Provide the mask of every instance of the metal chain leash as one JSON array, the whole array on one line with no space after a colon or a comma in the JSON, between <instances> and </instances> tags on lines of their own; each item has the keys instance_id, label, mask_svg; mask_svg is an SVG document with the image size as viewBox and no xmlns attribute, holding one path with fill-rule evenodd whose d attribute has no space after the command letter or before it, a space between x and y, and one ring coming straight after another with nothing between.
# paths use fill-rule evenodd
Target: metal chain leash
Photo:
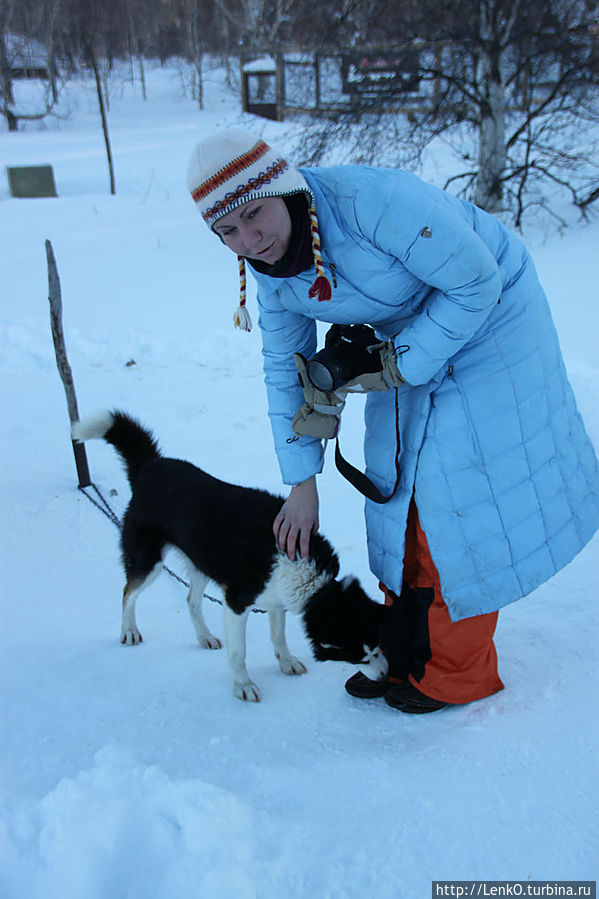
<instances>
[{"instance_id":1,"label":"metal chain leash","mask_svg":"<svg viewBox=\"0 0 599 899\"><path fill-rule=\"evenodd\" d=\"M79 486L80 491L107 517L121 530L122 527L121 522L117 515L96 485L92 482L91 487L97 495L98 499L96 499L86 492L88 488Z\"/></svg>"}]
</instances>

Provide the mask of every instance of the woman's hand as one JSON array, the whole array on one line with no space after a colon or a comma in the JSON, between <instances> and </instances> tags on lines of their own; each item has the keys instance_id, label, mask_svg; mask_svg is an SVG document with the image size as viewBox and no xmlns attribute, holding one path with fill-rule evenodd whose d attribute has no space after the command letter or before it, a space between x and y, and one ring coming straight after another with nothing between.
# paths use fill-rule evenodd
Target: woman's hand
<instances>
[{"instance_id":1,"label":"woman's hand","mask_svg":"<svg viewBox=\"0 0 599 899\"><path fill-rule=\"evenodd\" d=\"M315 476L294 486L273 523L273 531L279 547L293 561L296 557L296 545L299 536L299 548L301 558L308 558L310 537L313 531L317 531L319 526L318 515L319 502Z\"/></svg>"}]
</instances>

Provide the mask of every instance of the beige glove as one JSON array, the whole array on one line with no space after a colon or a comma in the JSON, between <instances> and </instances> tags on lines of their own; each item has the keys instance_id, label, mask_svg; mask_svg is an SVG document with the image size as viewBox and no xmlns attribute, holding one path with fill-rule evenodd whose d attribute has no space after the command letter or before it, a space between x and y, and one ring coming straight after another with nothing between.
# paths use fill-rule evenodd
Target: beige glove
<instances>
[{"instance_id":1,"label":"beige glove","mask_svg":"<svg viewBox=\"0 0 599 899\"><path fill-rule=\"evenodd\" d=\"M382 367L380 371L372 373L364 373L346 383L339 389L339 393L364 393L372 391L384 391L392 387L398 387L405 382L399 371L397 364L397 352L391 339L376 345L372 352L379 352Z\"/></svg>"},{"instance_id":2,"label":"beige glove","mask_svg":"<svg viewBox=\"0 0 599 899\"><path fill-rule=\"evenodd\" d=\"M294 354L294 359L306 401L296 413L292 421L293 432L301 436L306 435L316 437L320 439L331 439L337 435L340 423L340 416L345 404L344 400L334 392L327 392L316 389L309 380L306 374L306 360L299 354Z\"/></svg>"},{"instance_id":3,"label":"beige glove","mask_svg":"<svg viewBox=\"0 0 599 899\"><path fill-rule=\"evenodd\" d=\"M405 382L399 370L397 362L398 353L392 340L387 340L382 343L380 349L380 354L382 366L382 373L385 380L391 387L398 387ZM408 347L401 348L404 352Z\"/></svg>"}]
</instances>

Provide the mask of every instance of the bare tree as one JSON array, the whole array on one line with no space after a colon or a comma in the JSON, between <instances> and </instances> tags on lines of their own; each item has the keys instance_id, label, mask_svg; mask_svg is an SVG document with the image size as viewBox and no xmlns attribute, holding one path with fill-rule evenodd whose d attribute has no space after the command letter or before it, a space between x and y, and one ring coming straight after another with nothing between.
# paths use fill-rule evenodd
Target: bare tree
<instances>
[{"instance_id":1,"label":"bare tree","mask_svg":"<svg viewBox=\"0 0 599 899\"><path fill-rule=\"evenodd\" d=\"M597 121L596 106L599 84L597 61L597 31L593 28L594 14L587 4L550 0L541 4L531 0L524 4L517 0L481 0L471 33L462 30L454 31L452 47L469 46L468 62L461 72L452 66L448 78L438 66L425 72L426 77L437 77L444 87L431 116L424 117L423 124L435 132L434 117L444 127L450 126L462 115L478 133L478 162L453 178L463 180L478 205L494 213L510 206L519 225L529 202L541 202L543 181L569 186L574 202L582 208L582 195L599 176L599 168L594 165L593 141L587 126Z\"/></svg>"},{"instance_id":2,"label":"bare tree","mask_svg":"<svg viewBox=\"0 0 599 899\"><path fill-rule=\"evenodd\" d=\"M385 10L374 7L375 23L358 0L341 7L348 17L343 30L363 40L382 39L382 30L387 31L387 47L417 49L415 72L424 100L412 110L408 122L395 111L406 103L396 88L363 98L352 109L309 130L303 149L311 161L318 161L335 140L354 137L357 160L405 164L407 160L417 158L435 136L450 142L465 165L448 181L490 212L510 209L519 225L530 205L547 203L544 193L549 182L565 189L582 212L597 198L598 169L590 127L596 125L599 82L597 4L592 0L526 0L458 0L444 6L424 0L417 6L394 8L394 18L385 17Z\"/></svg>"},{"instance_id":3,"label":"bare tree","mask_svg":"<svg viewBox=\"0 0 599 899\"><path fill-rule=\"evenodd\" d=\"M203 74L203 53L207 49L206 32L202 18L201 4L196 0L187 0L187 56L193 68L194 77L192 87L192 93L193 99L197 100L200 109L204 109Z\"/></svg>"},{"instance_id":4,"label":"bare tree","mask_svg":"<svg viewBox=\"0 0 599 899\"><path fill-rule=\"evenodd\" d=\"M147 95L145 73L143 50L143 41L140 35L135 18L133 14L133 7L132 0L126 0L126 4L129 27L129 50L132 75L132 83L133 81L133 63L136 58L139 72L143 99L147 101Z\"/></svg>"},{"instance_id":5,"label":"bare tree","mask_svg":"<svg viewBox=\"0 0 599 899\"><path fill-rule=\"evenodd\" d=\"M249 51L262 52L274 52L282 38L288 35L293 20L294 0L232 0L214 0L216 8L220 14L226 18L236 31L244 47Z\"/></svg>"}]
</instances>

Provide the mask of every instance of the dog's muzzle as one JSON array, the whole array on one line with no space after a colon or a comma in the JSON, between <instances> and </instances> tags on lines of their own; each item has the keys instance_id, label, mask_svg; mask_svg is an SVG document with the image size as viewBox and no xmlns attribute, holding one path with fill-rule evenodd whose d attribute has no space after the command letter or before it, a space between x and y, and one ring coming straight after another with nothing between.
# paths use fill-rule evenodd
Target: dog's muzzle
<instances>
[{"instance_id":1,"label":"dog's muzzle","mask_svg":"<svg viewBox=\"0 0 599 899\"><path fill-rule=\"evenodd\" d=\"M380 647L371 648L364 645L365 654L358 666L359 671L366 677L374 681L380 680L386 678L389 668L388 663Z\"/></svg>"}]
</instances>

